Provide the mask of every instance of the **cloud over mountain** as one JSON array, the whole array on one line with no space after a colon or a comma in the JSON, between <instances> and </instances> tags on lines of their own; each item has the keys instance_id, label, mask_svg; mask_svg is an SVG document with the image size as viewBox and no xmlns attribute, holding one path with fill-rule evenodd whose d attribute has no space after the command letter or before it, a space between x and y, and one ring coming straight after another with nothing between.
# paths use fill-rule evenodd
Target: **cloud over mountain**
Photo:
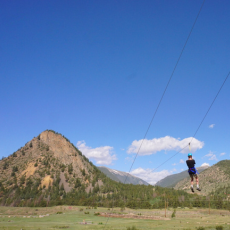
<instances>
[{"instance_id":1,"label":"cloud over mountain","mask_svg":"<svg viewBox=\"0 0 230 230\"><path fill-rule=\"evenodd\" d=\"M138 150L143 140L143 142L142 146L139 152L139 155L150 155L158 152L163 150L166 151L181 151L181 153L195 152L199 149L200 149L204 146L204 142L202 142L196 139L191 137L180 140L177 139L169 136L167 136L160 138L156 138L149 140L146 139L136 140L132 142L127 151L127 153L131 154L133 153L137 153ZM191 148L191 152L188 145L191 141L192 139Z\"/></svg>"},{"instance_id":2,"label":"cloud over mountain","mask_svg":"<svg viewBox=\"0 0 230 230\"><path fill-rule=\"evenodd\" d=\"M78 141L77 143L77 147L87 158L95 160L97 164L104 165L110 165L112 162L113 161L117 159L115 154L113 154L113 147L109 146L103 146L95 148L92 148L88 146L87 147L85 141Z\"/></svg>"},{"instance_id":3,"label":"cloud over mountain","mask_svg":"<svg viewBox=\"0 0 230 230\"><path fill-rule=\"evenodd\" d=\"M209 153L205 155L205 157L209 157L208 161L209 160L213 160L218 161L218 160L215 154L211 151Z\"/></svg>"},{"instance_id":4,"label":"cloud over mountain","mask_svg":"<svg viewBox=\"0 0 230 230\"><path fill-rule=\"evenodd\" d=\"M155 183L169 175L173 173L167 170L163 170L159 172L154 172L154 169L144 169L140 167L138 168L133 170L129 173L140 178L144 180L150 184L154 185Z\"/></svg>"}]
</instances>

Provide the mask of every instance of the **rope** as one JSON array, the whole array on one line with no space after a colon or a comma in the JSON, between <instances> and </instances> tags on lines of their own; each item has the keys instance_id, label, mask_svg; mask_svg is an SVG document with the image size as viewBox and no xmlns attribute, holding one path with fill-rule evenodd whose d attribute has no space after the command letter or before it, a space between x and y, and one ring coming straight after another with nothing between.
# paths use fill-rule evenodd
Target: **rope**
<instances>
[{"instance_id":1,"label":"rope","mask_svg":"<svg viewBox=\"0 0 230 230\"><path fill-rule=\"evenodd\" d=\"M175 153L175 154L165 161L152 171L153 172L160 167L170 160L184 149L188 146L190 146L191 143L194 138L196 135L202 124L210 110L219 94L228 78L230 74L230 72L229 72L221 86L212 102L203 118L194 134L190 142L190 143L189 143L183 148L179 151Z\"/></svg>"},{"instance_id":2,"label":"rope","mask_svg":"<svg viewBox=\"0 0 230 230\"><path fill-rule=\"evenodd\" d=\"M144 140L145 139L153 121L156 115L162 101L169 85L172 78L179 62L186 46L189 39L194 28L201 11L205 2L205 0L203 0L203 2L196 17L191 29L183 47L178 58L171 75L168 81L163 93L159 102L152 118L147 129L147 130L136 154L132 164L126 177L124 183L125 183L131 170L138 155L143 144ZM106 226L109 219L109 216L106 222L104 228L104 230Z\"/></svg>"}]
</instances>

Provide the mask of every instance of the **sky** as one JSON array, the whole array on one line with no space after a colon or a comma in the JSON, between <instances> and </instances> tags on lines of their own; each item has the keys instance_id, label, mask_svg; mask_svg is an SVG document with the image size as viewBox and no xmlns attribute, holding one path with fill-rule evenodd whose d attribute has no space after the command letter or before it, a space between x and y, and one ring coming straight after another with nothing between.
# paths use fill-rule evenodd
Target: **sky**
<instances>
[{"instance_id":1,"label":"sky","mask_svg":"<svg viewBox=\"0 0 230 230\"><path fill-rule=\"evenodd\" d=\"M0 5L0 140L0 158L8 156L45 130L51 129L64 135L96 165L127 172L139 177L152 184L168 175L186 170L188 148L183 149L190 141L230 70L230 2L226 0L221 1L211 0L205 2L201 12L154 119L145 138L144 136L177 61L203 1L127 0L112 0L84 1L76 0L62 1L58 0L42 1L13 1L1 0ZM214 164L221 160L230 159L229 139L230 135L230 77L225 84L191 144L191 150L197 166ZM133 161L144 137L143 143L134 163Z\"/></svg>"}]
</instances>

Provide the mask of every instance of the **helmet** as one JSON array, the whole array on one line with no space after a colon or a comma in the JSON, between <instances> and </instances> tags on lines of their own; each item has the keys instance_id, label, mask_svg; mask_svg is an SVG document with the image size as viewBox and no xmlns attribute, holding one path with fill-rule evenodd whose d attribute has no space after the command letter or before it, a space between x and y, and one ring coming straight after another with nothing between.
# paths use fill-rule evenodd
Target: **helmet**
<instances>
[{"instance_id":1,"label":"helmet","mask_svg":"<svg viewBox=\"0 0 230 230\"><path fill-rule=\"evenodd\" d=\"M191 152L190 154L189 152L188 157L192 156Z\"/></svg>"}]
</instances>

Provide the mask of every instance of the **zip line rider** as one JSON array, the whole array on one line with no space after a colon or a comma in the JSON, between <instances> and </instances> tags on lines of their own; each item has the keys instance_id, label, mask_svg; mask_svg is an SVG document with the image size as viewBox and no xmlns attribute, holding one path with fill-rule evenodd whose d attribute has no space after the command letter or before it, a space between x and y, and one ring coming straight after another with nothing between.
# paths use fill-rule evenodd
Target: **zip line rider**
<instances>
[{"instance_id":1,"label":"zip line rider","mask_svg":"<svg viewBox=\"0 0 230 230\"><path fill-rule=\"evenodd\" d=\"M196 178L197 190L200 191L202 190L199 188L199 184L198 173L194 165L196 164L194 159L192 159L192 155L190 152L188 155L188 160L186 162L189 169L188 170L189 176L190 174L191 182L191 191L194 192L193 185L193 180L194 176Z\"/></svg>"}]
</instances>

